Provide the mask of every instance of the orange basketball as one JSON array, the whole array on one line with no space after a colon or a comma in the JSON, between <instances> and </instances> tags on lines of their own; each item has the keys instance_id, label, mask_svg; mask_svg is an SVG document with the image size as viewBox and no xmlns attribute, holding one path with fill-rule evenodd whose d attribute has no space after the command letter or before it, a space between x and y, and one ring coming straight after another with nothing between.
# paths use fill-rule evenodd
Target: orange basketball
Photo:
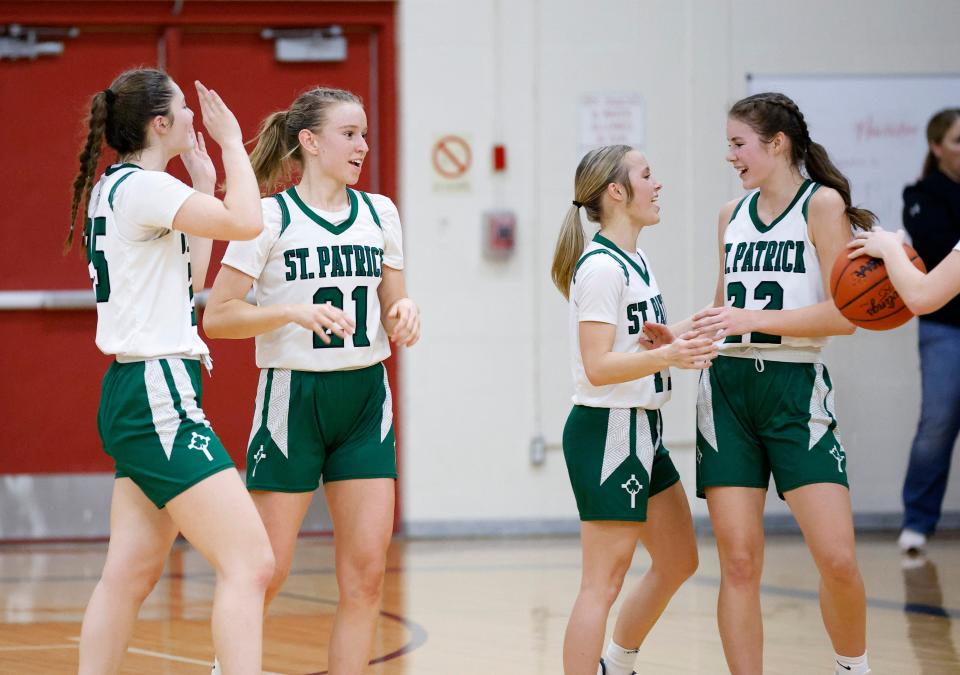
<instances>
[{"instance_id":1,"label":"orange basketball","mask_svg":"<svg viewBox=\"0 0 960 675\"><path fill-rule=\"evenodd\" d=\"M889 279L882 259L863 256L852 259L847 258L848 250L844 249L837 258L831 272L831 286L834 302L843 316L857 326L872 330L888 330L906 323L913 315L901 298ZM904 243L904 248L910 260L919 270L926 272L925 265L913 248Z\"/></svg>"}]
</instances>

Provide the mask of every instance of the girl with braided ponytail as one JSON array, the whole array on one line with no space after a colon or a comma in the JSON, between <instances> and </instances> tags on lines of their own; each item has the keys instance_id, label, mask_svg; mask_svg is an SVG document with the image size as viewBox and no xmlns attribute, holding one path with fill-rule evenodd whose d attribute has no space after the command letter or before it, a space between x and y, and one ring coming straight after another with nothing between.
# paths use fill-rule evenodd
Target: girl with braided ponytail
<instances>
[{"instance_id":1,"label":"girl with braided ponytail","mask_svg":"<svg viewBox=\"0 0 960 675\"><path fill-rule=\"evenodd\" d=\"M202 136L193 130L193 115L178 84L158 70L140 69L125 72L92 98L88 133L76 179L67 246L71 247L77 214L84 213L84 241L97 304L97 347L116 358L104 376L97 426L105 449L116 463L109 545L104 570L86 609L81 632L79 674L92 675L119 672L139 607L159 578L176 535L181 532L214 567L217 577L212 616L214 646L223 659L224 673L260 674L263 597L274 563L266 532L230 458L205 417L201 405L201 362L210 367L209 351L198 336L193 296L203 287L213 239L251 239L262 230L257 184L243 148L239 124L216 92L195 83L208 135L220 145L226 174L226 193L222 201L213 196L216 175ZM192 188L164 172L169 160L180 156L193 182ZM118 156L95 183L94 177L104 141Z\"/></svg>"},{"instance_id":2,"label":"girl with braided ponytail","mask_svg":"<svg viewBox=\"0 0 960 675\"><path fill-rule=\"evenodd\" d=\"M762 93L742 99L731 108L727 122L728 160L737 172L748 195L721 208L718 235L720 272L713 306L693 316L693 329L723 341L713 367L701 376L698 400L697 493L707 501L721 563L718 621L728 667L734 675L762 673L763 634L759 594L763 555L763 510L771 473L779 496L786 501L798 523L820 573L820 601L824 622L835 651L835 672L844 675L868 674L865 639L866 611L864 585L857 565L846 461L833 408L833 384L819 354L829 335L851 334L855 329L832 304L829 277L833 262L850 241L852 228L867 231L875 220L872 212L851 206L849 183L833 164L824 148L811 139L802 113L791 99L780 93Z\"/></svg>"},{"instance_id":3,"label":"girl with braided ponytail","mask_svg":"<svg viewBox=\"0 0 960 675\"><path fill-rule=\"evenodd\" d=\"M669 367L705 370L717 354L712 339L690 333L674 338L674 331L667 327L663 300L646 255L636 245L642 230L660 221L658 200L660 188L643 154L622 144L592 150L581 161L576 172L574 201L564 221L554 255L552 277L559 291L570 301L569 323L574 383L573 406L563 431L563 450L580 517L583 564L581 587L568 623L564 643L564 668L566 675L631 675L640 645L680 585L696 570L698 557L689 507L677 472L663 443L661 408L670 398L672 386ZM651 555L652 565L626 597L608 647L600 659L608 614L619 592L639 541ZM587 243L579 214L581 207L600 230Z\"/></svg>"},{"instance_id":4,"label":"girl with braided ponytail","mask_svg":"<svg viewBox=\"0 0 960 675\"><path fill-rule=\"evenodd\" d=\"M340 591L329 649L328 670L336 675L359 675L367 668L379 614L387 551L393 528L397 471L391 392L383 362L391 353L390 345L413 346L420 336L419 309L406 293L400 217L390 197L354 190L368 151L366 114L359 98L346 90L318 87L302 93L289 108L266 117L251 158L259 182L268 194L289 181L296 168L299 182L262 200L264 231L254 241L229 244L203 317L208 336L239 339L256 336L256 362L261 371L247 456L247 486L265 524L278 564L267 591L267 605L279 591L289 572L300 526L321 480L334 528L337 583ZM256 305L244 300L253 288Z\"/></svg>"}]
</instances>

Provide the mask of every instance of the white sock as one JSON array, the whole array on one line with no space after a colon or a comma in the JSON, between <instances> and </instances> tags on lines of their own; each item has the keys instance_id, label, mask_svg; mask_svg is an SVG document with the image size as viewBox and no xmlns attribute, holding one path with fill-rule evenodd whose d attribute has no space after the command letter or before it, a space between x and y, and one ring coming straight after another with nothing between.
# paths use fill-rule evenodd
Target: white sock
<instances>
[{"instance_id":1,"label":"white sock","mask_svg":"<svg viewBox=\"0 0 960 675\"><path fill-rule=\"evenodd\" d=\"M607 675L632 675L637 656L638 649L626 649L618 645L611 639L606 650L604 657L604 661Z\"/></svg>"},{"instance_id":2,"label":"white sock","mask_svg":"<svg viewBox=\"0 0 960 675\"><path fill-rule=\"evenodd\" d=\"M862 656L856 657L848 657L835 654L836 665L835 670L836 675L866 675L871 672L868 664L866 651Z\"/></svg>"}]
</instances>

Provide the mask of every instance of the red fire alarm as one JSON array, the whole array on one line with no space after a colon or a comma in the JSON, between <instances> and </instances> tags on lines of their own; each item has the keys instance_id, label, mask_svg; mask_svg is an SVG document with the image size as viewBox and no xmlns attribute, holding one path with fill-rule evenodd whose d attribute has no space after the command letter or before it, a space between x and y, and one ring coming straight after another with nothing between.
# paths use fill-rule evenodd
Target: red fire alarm
<instances>
[{"instance_id":1,"label":"red fire alarm","mask_svg":"<svg viewBox=\"0 0 960 675\"><path fill-rule=\"evenodd\" d=\"M502 172L506 170L506 153L505 146L501 144L493 145L493 170L496 172Z\"/></svg>"},{"instance_id":2,"label":"red fire alarm","mask_svg":"<svg viewBox=\"0 0 960 675\"><path fill-rule=\"evenodd\" d=\"M496 210L483 213L483 226L484 252L487 257L496 258L504 258L512 254L515 246L516 216L514 212L505 210Z\"/></svg>"}]
</instances>

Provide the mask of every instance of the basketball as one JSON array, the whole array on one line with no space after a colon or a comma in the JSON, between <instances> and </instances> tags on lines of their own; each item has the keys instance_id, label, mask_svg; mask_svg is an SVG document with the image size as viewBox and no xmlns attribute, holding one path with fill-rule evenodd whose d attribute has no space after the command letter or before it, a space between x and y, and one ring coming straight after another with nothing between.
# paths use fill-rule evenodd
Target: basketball
<instances>
[{"instance_id":1,"label":"basketball","mask_svg":"<svg viewBox=\"0 0 960 675\"><path fill-rule=\"evenodd\" d=\"M831 286L834 302L843 316L856 326L876 331L893 329L906 323L913 315L900 297L887 275L884 260L863 255L853 259L847 259L847 248L836 259L831 274ZM905 243L904 248L910 260L919 270L926 272L925 265L915 250Z\"/></svg>"}]
</instances>

